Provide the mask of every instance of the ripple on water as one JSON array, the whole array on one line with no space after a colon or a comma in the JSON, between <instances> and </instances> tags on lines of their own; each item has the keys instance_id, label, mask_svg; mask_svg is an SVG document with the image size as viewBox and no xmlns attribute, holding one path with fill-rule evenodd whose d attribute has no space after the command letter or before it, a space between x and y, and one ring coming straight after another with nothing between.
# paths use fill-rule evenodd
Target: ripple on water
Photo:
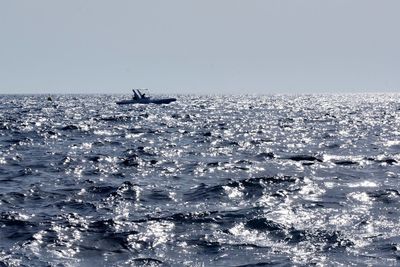
<instances>
[{"instance_id":1,"label":"ripple on water","mask_svg":"<svg viewBox=\"0 0 400 267\"><path fill-rule=\"evenodd\" d=\"M120 107L113 103L122 96L101 95L89 96L58 95L51 101L43 101L43 96L0 96L0 258L0 265L11 266L178 266L351 265L392 266L398 265L400 241L399 177L399 94L364 95L180 96L174 104Z\"/></svg>"}]
</instances>

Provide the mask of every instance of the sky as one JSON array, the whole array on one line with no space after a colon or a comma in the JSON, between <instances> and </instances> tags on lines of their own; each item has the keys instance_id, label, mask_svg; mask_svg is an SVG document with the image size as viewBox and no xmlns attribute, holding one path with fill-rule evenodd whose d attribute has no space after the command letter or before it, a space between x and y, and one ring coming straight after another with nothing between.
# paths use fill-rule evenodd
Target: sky
<instances>
[{"instance_id":1,"label":"sky","mask_svg":"<svg viewBox=\"0 0 400 267\"><path fill-rule=\"evenodd\" d=\"M393 92L400 92L400 1L396 0L165 0L64 0L0 0L0 94L30 93L130 93L130 88L148 88L155 93L236 94Z\"/></svg>"}]
</instances>

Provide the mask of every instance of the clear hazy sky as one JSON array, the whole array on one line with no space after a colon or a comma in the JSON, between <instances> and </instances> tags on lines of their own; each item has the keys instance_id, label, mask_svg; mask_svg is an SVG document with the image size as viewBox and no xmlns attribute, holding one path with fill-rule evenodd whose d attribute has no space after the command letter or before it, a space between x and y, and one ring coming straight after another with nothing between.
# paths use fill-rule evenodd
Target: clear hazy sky
<instances>
[{"instance_id":1,"label":"clear hazy sky","mask_svg":"<svg viewBox=\"0 0 400 267\"><path fill-rule=\"evenodd\" d=\"M376 92L383 91L400 92L400 0L181 0L114 0L0 0L0 93L129 93L131 88L148 88L157 93L288 93L331 92Z\"/></svg>"}]
</instances>

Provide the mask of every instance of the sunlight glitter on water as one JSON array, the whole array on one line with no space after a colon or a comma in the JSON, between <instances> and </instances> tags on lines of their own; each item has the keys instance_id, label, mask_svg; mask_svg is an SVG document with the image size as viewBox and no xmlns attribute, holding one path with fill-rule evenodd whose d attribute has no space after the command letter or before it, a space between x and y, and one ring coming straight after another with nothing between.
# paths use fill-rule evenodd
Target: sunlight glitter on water
<instances>
[{"instance_id":1,"label":"sunlight glitter on water","mask_svg":"<svg viewBox=\"0 0 400 267\"><path fill-rule=\"evenodd\" d=\"M52 103L42 102L40 96L1 96L1 105L12 103L19 108L0 109L0 225L0 262L9 265L23 264L27 265L104 266L235 266L263 264L292 265L396 265L399 256L399 214L400 186L397 180L400 174L398 133L400 119L398 95L356 95L242 96L181 96L176 103L166 106L160 105L120 107L113 103L119 96L54 96Z\"/></svg>"}]
</instances>

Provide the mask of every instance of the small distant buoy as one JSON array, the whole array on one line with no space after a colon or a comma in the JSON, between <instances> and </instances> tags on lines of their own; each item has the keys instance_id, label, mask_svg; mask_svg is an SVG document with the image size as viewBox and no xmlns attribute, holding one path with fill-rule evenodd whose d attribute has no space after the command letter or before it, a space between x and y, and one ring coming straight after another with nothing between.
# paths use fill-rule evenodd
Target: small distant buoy
<instances>
[{"instance_id":1,"label":"small distant buoy","mask_svg":"<svg viewBox=\"0 0 400 267\"><path fill-rule=\"evenodd\" d=\"M52 96L48 96L47 100L49 101L53 101L51 97Z\"/></svg>"}]
</instances>

